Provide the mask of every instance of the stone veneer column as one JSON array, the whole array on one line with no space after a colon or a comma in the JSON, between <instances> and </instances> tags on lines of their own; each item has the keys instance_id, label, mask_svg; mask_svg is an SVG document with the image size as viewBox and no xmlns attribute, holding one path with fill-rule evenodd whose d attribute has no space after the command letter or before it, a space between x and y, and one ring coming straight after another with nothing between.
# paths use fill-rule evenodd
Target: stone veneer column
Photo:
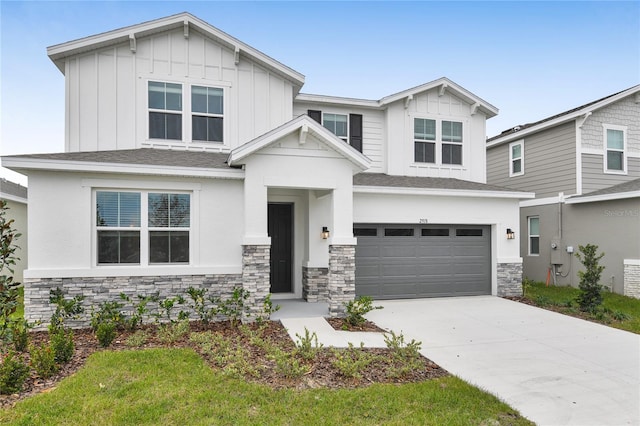
<instances>
[{"instance_id":1,"label":"stone veneer column","mask_svg":"<svg viewBox=\"0 0 640 426\"><path fill-rule=\"evenodd\" d=\"M329 245L329 252L328 289L329 312L331 317L339 317L345 315L345 303L354 300L355 296L355 245Z\"/></svg>"},{"instance_id":2,"label":"stone veneer column","mask_svg":"<svg viewBox=\"0 0 640 426\"><path fill-rule=\"evenodd\" d=\"M328 301L328 268L318 267L302 267L303 277L303 286L302 291L303 299L311 303Z\"/></svg>"},{"instance_id":3,"label":"stone veneer column","mask_svg":"<svg viewBox=\"0 0 640 426\"><path fill-rule=\"evenodd\" d=\"M625 296L632 297L640 299L640 259L624 259L623 280L624 284L624 288L623 292Z\"/></svg>"},{"instance_id":4,"label":"stone veneer column","mask_svg":"<svg viewBox=\"0 0 640 426\"><path fill-rule=\"evenodd\" d=\"M522 280L523 276L522 267L522 263L497 263L497 295L501 297L521 296L523 295Z\"/></svg>"},{"instance_id":5,"label":"stone veneer column","mask_svg":"<svg viewBox=\"0 0 640 426\"><path fill-rule=\"evenodd\" d=\"M244 305L248 307L248 312L243 313L242 322L252 322L256 320L256 317L263 314L263 303L270 291L270 245L243 245L242 286L250 294Z\"/></svg>"}]
</instances>

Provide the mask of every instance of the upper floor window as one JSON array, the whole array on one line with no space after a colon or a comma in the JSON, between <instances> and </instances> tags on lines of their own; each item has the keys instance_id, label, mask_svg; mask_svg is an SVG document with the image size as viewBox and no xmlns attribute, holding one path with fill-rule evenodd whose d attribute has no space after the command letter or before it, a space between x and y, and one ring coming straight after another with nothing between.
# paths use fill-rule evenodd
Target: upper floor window
<instances>
[{"instance_id":1,"label":"upper floor window","mask_svg":"<svg viewBox=\"0 0 640 426\"><path fill-rule=\"evenodd\" d=\"M202 141L223 142L223 89L217 88L197 86L192 86L191 90L192 118L192 140L197 141Z\"/></svg>"},{"instance_id":2,"label":"upper floor window","mask_svg":"<svg viewBox=\"0 0 640 426\"><path fill-rule=\"evenodd\" d=\"M322 113L322 122L323 126L329 130L337 136L346 142L347 142L348 138L348 116L344 114Z\"/></svg>"},{"instance_id":3,"label":"upper floor window","mask_svg":"<svg viewBox=\"0 0 640 426\"><path fill-rule=\"evenodd\" d=\"M155 139L182 140L182 86L179 84L149 81L148 90L149 124L149 137Z\"/></svg>"},{"instance_id":4,"label":"upper floor window","mask_svg":"<svg viewBox=\"0 0 640 426\"><path fill-rule=\"evenodd\" d=\"M462 165L462 122L442 121L442 164L449 164Z\"/></svg>"},{"instance_id":5,"label":"upper floor window","mask_svg":"<svg viewBox=\"0 0 640 426\"><path fill-rule=\"evenodd\" d=\"M537 216L528 217L528 221L529 245L529 255L540 255L540 240L539 217Z\"/></svg>"},{"instance_id":6,"label":"upper floor window","mask_svg":"<svg viewBox=\"0 0 640 426\"><path fill-rule=\"evenodd\" d=\"M430 163L435 163L435 151L436 129L436 124L435 120L419 118L414 118L414 158L415 162Z\"/></svg>"},{"instance_id":7,"label":"upper floor window","mask_svg":"<svg viewBox=\"0 0 640 426\"><path fill-rule=\"evenodd\" d=\"M626 173L626 128L622 126L604 125L605 147L605 156L604 160L605 172L614 173Z\"/></svg>"},{"instance_id":8,"label":"upper floor window","mask_svg":"<svg viewBox=\"0 0 640 426\"><path fill-rule=\"evenodd\" d=\"M96 191L97 264L141 264L188 263L190 250L190 194L182 193L173 193Z\"/></svg>"},{"instance_id":9,"label":"upper floor window","mask_svg":"<svg viewBox=\"0 0 640 426\"><path fill-rule=\"evenodd\" d=\"M433 119L419 118L414 118L414 161L418 163L424 163L462 165L463 131L463 127L461 122L449 121L441 121L438 127L438 121Z\"/></svg>"},{"instance_id":10,"label":"upper floor window","mask_svg":"<svg viewBox=\"0 0 640 426\"><path fill-rule=\"evenodd\" d=\"M510 144L509 147L509 151L510 177L524 175L524 141L518 141Z\"/></svg>"}]
</instances>

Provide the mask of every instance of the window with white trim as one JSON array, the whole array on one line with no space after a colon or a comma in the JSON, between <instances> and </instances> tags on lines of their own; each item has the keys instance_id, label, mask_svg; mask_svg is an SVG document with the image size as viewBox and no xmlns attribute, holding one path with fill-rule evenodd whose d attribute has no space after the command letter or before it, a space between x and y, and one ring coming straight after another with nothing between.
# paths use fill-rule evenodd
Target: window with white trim
<instances>
[{"instance_id":1,"label":"window with white trim","mask_svg":"<svg viewBox=\"0 0 640 426\"><path fill-rule=\"evenodd\" d=\"M348 116L345 114L323 113L322 114L322 125L333 133L340 138L346 142L348 141Z\"/></svg>"},{"instance_id":2,"label":"window with white trim","mask_svg":"<svg viewBox=\"0 0 640 426\"><path fill-rule=\"evenodd\" d=\"M183 107L182 94L182 84L148 81L148 88L149 126L149 139L182 140L182 111Z\"/></svg>"},{"instance_id":3,"label":"window with white trim","mask_svg":"<svg viewBox=\"0 0 640 426\"><path fill-rule=\"evenodd\" d=\"M187 193L167 193L140 191L96 191L97 264L101 265L114 264L136 264L145 265L152 264L189 263L190 243L190 218L191 196Z\"/></svg>"},{"instance_id":4,"label":"window with white trim","mask_svg":"<svg viewBox=\"0 0 640 426\"><path fill-rule=\"evenodd\" d=\"M510 144L509 147L509 151L510 177L524 175L524 141L518 141Z\"/></svg>"},{"instance_id":5,"label":"window with white trim","mask_svg":"<svg viewBox=\"0 0 640 426\"><path fill-rule=\"evenodd\" d=\"M528 251L529 255L540 255L540 240L539 217L537 216L528 217L528 244Z\"/></svg>"},{"instance_id":6,"label":"window with white trim","mask_svg":"<svg viewBox=\"0 0 640 426\"><path fill-rule=\"evenodd\" d=\"M605 150L604 161L604 166L605 172L612 173L626 173L626 127L610 125L604 125Z\"/></svg>"},{"instance_id":7,"label":"window with white trim","mask_svg":"<svg viewBox=\"0 0 640 426\"><path fill-rule=\"evenodd\" d=\"M426 163L448 165L462 165L463 137L463 124L462 122L414 117L414 163Z\"/></svg>"},{"instance_id":8,"label":"window with white trim","mask_svg":"<svg viewBox=\"0 0 640 426\"><path fill-rule=\"evenodd\" d=\"M219 88L199 86L191 86L192 133L192 141L198 141L219 142L223 142L223 89Z\"/></svg>"}]
</instances>

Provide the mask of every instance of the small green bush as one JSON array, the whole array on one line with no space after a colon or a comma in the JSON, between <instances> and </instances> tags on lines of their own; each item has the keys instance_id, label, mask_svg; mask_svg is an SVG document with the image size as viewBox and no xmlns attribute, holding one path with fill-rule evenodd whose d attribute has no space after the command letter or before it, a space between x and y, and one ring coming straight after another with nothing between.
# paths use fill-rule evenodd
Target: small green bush
<instances>
[{"instance_id":1,"label":"small green bush","mask_svg":"<svg viewBox=\"0 0 640 426\"><path fill-rule=\"evenodd\" d=\"M39 376L44 379L48 379L58 372L59 368L56 363L54 351L50 345L43 345L41 346L32 346L30 349L31 361L31 365Z\"/></svg>"},{"instance_id":2,"label":"small green bush","mask_svg":"<svg viewBox=\"0 0 640 426\"><path fill-rule=\"evenodd\" d=\"M369 353L364 350L364 343L361 342L360 347L356 348L352 343L348 343L348 348L342 350L334 349L333 351L335 358L332 364L343 376L351 378L362 378L362 373L370 364L376 360L376 356Z\"/></svg>"},{"instance_id":3,"label":"small green bush","mask_svg":"<svg viewBox=\"0 0 640 426\"><path fill-rule=\"evenodd\" d=\"M239 325L243 314L247 309L245 306L245 302L249 297L250 293L241 287L234 287L232 295L228 299L214 298L209 299L217 306L217 313L228 318L233 326Z\"/></svg>"},{"instance_id":4,"label":"small green bush","mask_svg":"<svg viewBox=\"0 0 640 426\"><path fill-rule=\"evenodd\" d=\"M308 367L302 365L296 357L292 353L284 351L278 348L276 348L270 353L269 358L275 362L276 366L276 372L280 375L288 379L293 379L301 377L309 371Z\"/></svg>"},{"instance_id":5,"label":"small green bush","mask_svg":"<svg viewBox=\"0 0 640 426\"><path fill-rule=\"evenodd\" d=\"M76 296L70 299L66 299L61 289L60 288L50 289L50 295L49 302L57 307L55 309L50 321L50 327L55 329L64 327L65 319L76 318L85 311L81 303L84 299L84 296Z\"/></svg>"},{"instance_id":6,"label":"small green bush","mask_svg":"<svg viewBox=\"0 0 640 426\"><path fill-rule=\"evenodd\" d=\"M12 340L15 350L19 352L24 352L28 349L29 335L29 324L24 320L20 320L15 323L12 330Z\"/></svg>"},{"instance_id":7,"label":"small green bush","mask_svg":"<svg viewBox=\"0 0 640 426\"><path fill-rule=\"evenodd\" d=\"M122 312L124 305L117 301L105 301L99 305L99 309L96 311L92 311L90 325L94 332L97 332L101 324L108 323L112 324L114 329L117 328L124 328L125 324L125 318Z\"/></svg>"},{"instance_id":8,"label":"small green bush","mask_svg":"<svg viewBox=\"0 0 640 426\"><path fill-rule=\"evenodd\" d=\"M599 264L599 260L604 256L604 253L597 255L598 245L587 244L586 246L579 246L579 253L576 253L576 256L585 267L585 271L577 271L580 279L579 285L580 293L578 296L577 301L582 311L594 313L598 307L602 304L603 299L602 292L602 287L600 284L601 275L605 268Z\"/></svg>"},{"instance_id":9,"label":"small green bush","mask_svg":"<svg viewBox=\"0 0 640 426\"><path fill-rule=\"evenodd\" d=\"M138 330L132 334L126 339L125 344L129 347L137 347L135 348L142 347L146 343L149 337L145 331L141 330Z\"/></svg>"},{"instance_id":10,"label":"small green bush","mask_svg":"<svg viewBox=\"0 0 640 426\"><path fill-rule=\"evenodd\" d=\"M297 348L296 353L306 360L311 360L315 359L316 355L323 345L318 343L317 335L315 332L311 333L305 326L304 331L304 337L296 333L297 340L296 343Z\"/></svg>"},{"instance_id":11,"label":"small green bush","mask_svg":"<svg viewBox=\"0 0 640 426\"><path fill-rule=\"evenodd\" d=\"M104 348L108 347L112 343L116 336L116 325L112 322L103 322L98 324L95 333L100 346Z\"/></svg>"},{"instance_id":12,"label":"small green bush","mask_svg":"<svg viewBox=\"0 0 640 426\"><path fill-rule=\"evenodd\" d=\"M368 296L362 296L358 298L345 304L346 310L346 322L353 326L360 326L366 322L365 315L373 310L378 309L382 309L382 306L373 306L373 299Z\"/></svg>"},{"instance_id":13,"label":"small green bush","mask_svg":"<svg viewBox=\"0 0 640 426\"><path fill-rule=\"evenodd\" d=\"M63 328L57 329L50 329L49 335L51 347L53 349L56 362L60 364L64 364L68 362L72 359L75 347L73 339L74 335L72 330L67 330Z\"/></svg>"},{"instance_id":14,"label":"small green bush","mask_svg":"<svg viewBox=\"0 0 640 426\"><path fill-rule=\"evenodd\" d=\"M160 341L165 344L169 345L173 344L179 340L184 336L189 333L190 325L188 320L184 319L174 323L168 323L159 325L157 330L157 334Z\"/></svg>"},{"instance_id":15,"label":"small green bush","mask_svg":"<svg viewBox=\"0 0 640 426\"><path fill-rule=\"evenodd\" d=\"M0 364L0 394L11 394L20 392L25 381L29 374L29 368L25 363L22 358L16 357L14 352L9 352L4 357L4 358Z\"/></svg>"}]
</instances>

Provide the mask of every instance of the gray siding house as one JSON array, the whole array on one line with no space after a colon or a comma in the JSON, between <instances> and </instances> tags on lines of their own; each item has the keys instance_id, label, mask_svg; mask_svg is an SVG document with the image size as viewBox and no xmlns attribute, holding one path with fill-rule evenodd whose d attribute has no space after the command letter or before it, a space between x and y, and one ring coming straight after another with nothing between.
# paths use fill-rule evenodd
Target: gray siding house
<instances>
[{"instance_id":1,"label":"gray siding house","mask_svg":"<svg viewBox=\"0 0 640 426\"><path fill-rule=\"evenodd\" d=\"M601 262L605 267L601 283L615 292L640 298L640 84L620 92L536 122L513 127L487 140L487 183L535 193L536 199L521 201L520 206L520 238L524 277L564 285L578 285L578 272L583 267L574 255L579 245L596 244L605 255Z\"/></svg>"}]
</instances>

